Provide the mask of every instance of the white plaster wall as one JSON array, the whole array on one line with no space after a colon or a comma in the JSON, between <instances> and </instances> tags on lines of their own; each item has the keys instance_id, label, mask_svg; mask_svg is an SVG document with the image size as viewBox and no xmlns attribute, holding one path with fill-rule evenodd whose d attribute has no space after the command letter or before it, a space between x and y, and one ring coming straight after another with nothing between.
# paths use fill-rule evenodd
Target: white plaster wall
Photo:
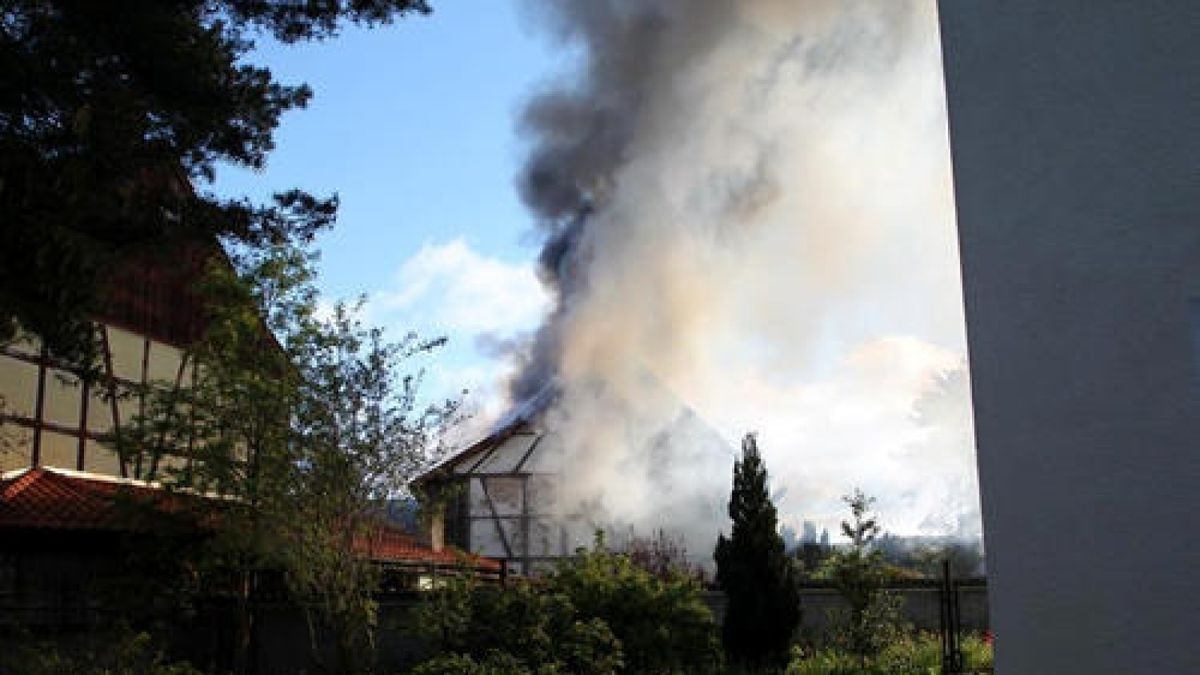
<instances>
[{"instance_id":1,"label":"white plaster wall","mask_svg":"<svg viewBox=\"0 0 1200 675\"><path fill-rule=\"evenodd\" d=\"M1000 673L1200 673L1200 394L1193 385L1197 358L1190 305L1200 292L1200 3L1196 0L940 0L993 626L997 634L997 663Z\"/></svg>"}]
</instances>

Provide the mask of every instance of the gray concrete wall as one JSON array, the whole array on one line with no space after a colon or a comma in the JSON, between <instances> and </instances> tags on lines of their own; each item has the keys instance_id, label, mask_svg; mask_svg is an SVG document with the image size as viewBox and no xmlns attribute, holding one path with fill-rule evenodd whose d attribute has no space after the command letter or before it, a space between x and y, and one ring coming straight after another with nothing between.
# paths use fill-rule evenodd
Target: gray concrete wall
<instances>
[{"instance_id":1,"label":"gray concrete wall","mask_svg":"<svg viewBox=\"0 0 1200 675\"><path fill-rule=\"evenodd\" d=\"M941 0L940 4L993 626L997 636L997 665L1000 673L1200 673L1200 549L1196 542L1200 505L1200 401L1195 310L1200 293L1200 3L1193 0Z\"/></svg>"},{"instance_id":2,"label":"gray concrete wall","mask_svg":"<svg viewBox=\"0 0 1200 675\"><path fill-rule=\"evenodd\" d=\"M837 613L848 613L849 605L836 589L829 588L803 588L801 592L801 633L817 639L828 634L837 627L834 622ZM940 593L937 587L893 589L889 592L899 597L901 602L900 609L903 620L917 630L938 631L940 626ZM981 633L989 628L986 586L970 586L959 588L960 627L967 632Z\"/></svg>"},{"instance_id":3,"label":"gray concrete wall","mask_svg":"<svg viewBox=\"0 0 1200 675\"><path fill-rule=\"evenodd\" d=\"M806 586L800 589L801 622L799 629L801 636L820 641L836 627L833 622L835 613L848 611L849 605L835 588ZM940 625L940 592L937 584L932 584L889 589L888 592L901 597L901 617L916 630L937 631ZM986 586L976 583L958 587L960 626L966 632L980 633L990 628ZM717 591L705 591L704 599L718 625L723 623L727 600L723 592Z\"/></svg>"}]
</instances>

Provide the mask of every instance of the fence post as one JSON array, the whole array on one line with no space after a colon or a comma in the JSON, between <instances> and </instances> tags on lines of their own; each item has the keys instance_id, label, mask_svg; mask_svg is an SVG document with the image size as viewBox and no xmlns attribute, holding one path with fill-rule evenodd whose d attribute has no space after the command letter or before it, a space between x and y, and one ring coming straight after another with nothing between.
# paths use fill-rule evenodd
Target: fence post
<instances>
[{"instance_id":1,"label":"fence post","mask_svg":"<svg viewBox=\"0 0 1200 675\"><path fill-rule=\"evenodd\" d=\"M947 557L942 563L942 571L939 598L940 611L939 616L942 670L944 675L957 675L962 673L963 659L960 647L960 620L957 585L952 578L950 561Z\"/></svg>"}]
</instances>

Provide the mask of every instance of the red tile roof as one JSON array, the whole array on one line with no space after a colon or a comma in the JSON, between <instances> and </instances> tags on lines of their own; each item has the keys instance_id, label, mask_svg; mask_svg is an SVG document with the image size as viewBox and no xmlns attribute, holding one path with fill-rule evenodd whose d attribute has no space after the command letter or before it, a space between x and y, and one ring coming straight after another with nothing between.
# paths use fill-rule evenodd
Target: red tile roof
<instances>
[{"instance_id":1,"label":"red tile roof","mask_svg":"<svg viewBox=\"0 0 1200 675\"><path fill-rule=\"evenodd\" d=\"M358 547L361 553L376 562L418 563L445 566L463 566L495 572L500 572L501 564L497 560L464 553L452 548L444 548L440 551L435 551L429 546L419 541L412 535L390 526L382 525L371 533Z\"/></svg>"},{"instance_id":2,"label":"red tile roof","mask_svg":"<svg viewBox=\"0 0 1200 675\"><path fill-rule=\"evenodd\" d=\"M95 530L130 530L129 521L119 513L119 497L152 503L161 508L171 508L177 497L147 483L55 469L33 468L8 474L0 482L0 528Z\"/></svg>"},{"instance_id":3,"label":"red tile roof","mask_svg":"<svg viewBox=\"0 0 1200 675\"><path fill-rule=\"evenodd\" d=\"M7 529L128 531L134 529L128 518L120 512L119 497L142 501L167 510L176 509L184 495L168 493L160 487L150 483L57 469L32 468L0 477L0 532ZM393 527L381 525L355 547L374 562L450 566L465 566L484 571L500 572L500 561L462 553L451 549L435 551L409 534Z\"/></svg>"}]
</instances>

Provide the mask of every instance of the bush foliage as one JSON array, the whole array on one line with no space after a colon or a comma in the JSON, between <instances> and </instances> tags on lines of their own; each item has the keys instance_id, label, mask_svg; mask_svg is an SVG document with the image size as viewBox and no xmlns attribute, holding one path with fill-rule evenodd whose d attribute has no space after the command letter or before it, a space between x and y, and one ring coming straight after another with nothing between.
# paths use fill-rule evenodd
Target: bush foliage
<instances>
[{"instance_id":1,"label":"bush foliage","mask_svg":"<svg viewBox=\"0 0 1200 675\"><path fill-rule=\"evenodd\" d=\"M712 616L701 598L699 584L681 572L659 578L633 564L627 555L606 552L600 540L595 548L564 564L544 580L514 583L505 588L465 580L453 581L431 594L419 611L416 623L438 652L436 657L420 665L415 672L430 675L438 673L577 673L581 675L601 675L620 672L672 674L717 672L720 666L720 651Z\"/></svg>"},{"instance_id":2,"label":"bush foliage","mask_svg":"<svg viewBox=\"0 0 1200 675\"><path fill-rule=\"evenodd\" d=\"M170 661L149 633L135 631L122 623L107 629L100 630L76 640L40 640L27 633L4 636L0 641L0 673L7 675L57 675L67 673L78 675L201 675L202 671L185 662Z\"/></svg>"},{"instance_id":3,"label":"bush foliage","mask_svg":"<svg viewBox=\"0 0 1200 675\"><path fill-rule=\"evenodd\" d=\"M785 675L941 675L941 648L938 634L932 633L918 633L897 638L882 648L874 657L864 660L860 655L841 649L826 649L811 651L795 648ZM977 635L964 636L961 644L964 657L964 673L992 672L993 664L992 646Z\"/></svg>"}]
</instances>

